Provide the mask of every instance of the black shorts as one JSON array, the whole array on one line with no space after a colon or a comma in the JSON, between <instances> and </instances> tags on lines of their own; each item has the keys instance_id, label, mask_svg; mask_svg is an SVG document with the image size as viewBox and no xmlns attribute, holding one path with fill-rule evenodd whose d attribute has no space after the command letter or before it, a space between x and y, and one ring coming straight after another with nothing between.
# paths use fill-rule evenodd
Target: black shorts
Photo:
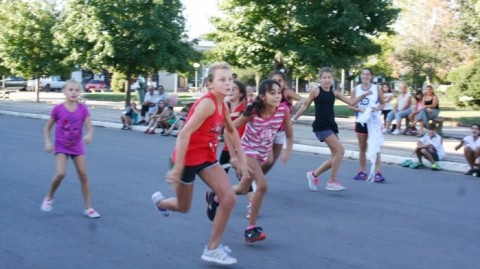
<instances>
[{"instance_id":1,"label":"black shorts","mask_svg":"<svg viewBox=\"0 0 480 269\"><path fill-rule=\"evenodd\" d=\"M359 134L368 135L368 131L367 124L356 123L355 126L355 132Z\"/></svg>"},{"instance_id":2,"label":"black shorts","mask_svg":"<svg viewBox=\"0 0 480 269\"><path fill-rule=\"evenodd\" d=\"M214 166L219 165L218 161L214 161L216 162L205 162L199 165L193 166L185 166L183 173L183 174L180 181L185 184L193 184L196 175L205 169L207 169Z\"/></svg>"}]
</instances>

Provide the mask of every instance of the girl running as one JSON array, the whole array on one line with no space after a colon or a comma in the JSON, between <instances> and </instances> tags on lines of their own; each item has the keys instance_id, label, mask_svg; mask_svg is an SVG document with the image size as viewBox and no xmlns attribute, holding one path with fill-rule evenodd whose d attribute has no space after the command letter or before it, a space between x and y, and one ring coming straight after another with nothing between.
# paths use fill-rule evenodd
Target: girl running
<instances>
[{"instance_id":1,"label":"girl running","mask_svg":"<svg viewBox=\"0 0 480 269\"><path fill-rule=\"evenodd\" d=\"M307 173L307 178L310 190L317 191L317 186L319 183L319 176L331 168L331 175L326 184L326 189L332 191L340 191L346 189L336 179L338 170L345 151L337 136L338 132L338 127L335 121L334 108L334 103L336 98L350 105L354 105L372 92L368 91L353 99L348 98L333 88L333 72L331 68L325 67L319 71L320 86L313 89L310 93L305 105L302 105L299 110L292 119L295 122L310 106L314 101L315 105L315 119L313 125L313 131L320 142L325 142L331 151L331 158L326 161L314 170Z\"/></svg>"},{"instance_id":2,"label":"girl running","mask_svg":"<svg viewBox=\"0 0 480 269\"><path fill-rule=\"evenodd\" d=\"M252 174L252 178L242 178L238 186L232 186L236 194L247 194L253 181L257 184L252 200L251 213L245 233L245 241L251 243L265 239L266 235L261 227L256 226L256 220L264 197L267 190L267 183L265 174L262 170L262 164L266 162L272 149L275 136L280 129L284 126L287 144L286 149L282 158L282 162L286 163L290 155L293 144L293 133L289 110L286 105L281 103L281 91L280 84L273 80L265 80L260 85L257 98L246 110L243 116L235 121L235 126L241 126L246 124L245 132L241 140L243 151L247 157L248 166ZM236 158L240 158L241 152L237 151Z\"/></svg>"},{"instance_id":3,"label":"girl running","mask_svg":"<svg viewBox=\"0 0 480 269\"><path fill-rule=\"evenodd\" d=\"M217 160L218 134L225 125L225 133L228 137L232 147L238 151L238 166L244 178L249 178L248 171L245 157L241 148L239 136L227 112L226 104L224 102L225 96L229 95L232 87L232 74L231 67L224 62L211 65L208 70L207 83L209 91L195 102L189 113L184 126L178 135L172 158L174 166L167 174L167 180L176 186L176 197L165 199L161 192L157 192L152 195L152 199L156 207L164 216L168 216L172 210L184 213L189 211L192 199L194 179L197 174L218 196L218 201L222 203L218 208L218 213L213 223L213 229L208 244L204 249L201 258L206 261L226 265L233 264L238 261L229 254L229 247L222 246L220 242L236 200L235 194L230 185L228 176L219 164Z\"/></svg>"},{"instance_id":4,"label":"girl running","mask_svg":"<svg viewBox=\"0 0 480 269\"><path fill-rule=\"evenodd\" d=\"M45 149L49 153L55 151L56 168L56 172L51 182L49 190L41 205L42 210L48 212L52 210L52 206L54 195L59 186L66 175L67 162L68 158L72 159L76 168L80 181L85 206L84 215L90 218L99 218L100 214L91 207L90 190L87 172L84 144L89 144L92 140L94 129L90 119L90 115L87 107L83 104L78 102L78 99L81 95L82 89L82 85L75 81L71 80L66 82L62 90L66 98L64 102L55 106L52 110L50 117L44 129ZM56 125L55 130L55 144L52 145L50 137L51 130L54 124ZM83 126L86 125L87 134L83 137Z\"/></svg>"}]
</instances>

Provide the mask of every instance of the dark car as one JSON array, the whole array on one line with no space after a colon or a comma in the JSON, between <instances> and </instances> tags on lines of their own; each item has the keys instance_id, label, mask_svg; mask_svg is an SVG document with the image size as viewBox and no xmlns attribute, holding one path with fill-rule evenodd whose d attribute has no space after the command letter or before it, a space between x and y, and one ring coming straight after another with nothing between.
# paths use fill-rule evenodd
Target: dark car
<instances>
[{"instance_id":1,"label":"dark car","mask_svg":"<svg viewBox=\"0 0 480 269\"><path fill-rule=\"evenodd\" d=\"M96 80L92 79L85 84L84 88L86 92L105 91L107 88L105 81L100 80Z\"/></svg>"},{"instance_id":2,"label":"dark car","mask_svg":"<svg viewBox=\"0 0 480 269\"><path fill-rule=\"evenodd\" d=\"M2 88L15 90L19 90L23 91L26 90L27 82L26 78L13 76L12 77L8 77L4 79L6 80L0 80L0 87Z\"/></svg>"}]
</instances>

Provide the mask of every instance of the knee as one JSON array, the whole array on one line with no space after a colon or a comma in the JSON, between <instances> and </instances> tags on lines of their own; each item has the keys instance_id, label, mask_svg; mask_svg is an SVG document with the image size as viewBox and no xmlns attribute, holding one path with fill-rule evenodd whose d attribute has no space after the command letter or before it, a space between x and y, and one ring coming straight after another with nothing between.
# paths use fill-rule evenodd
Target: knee
<instances>
[{"instance_id":1,"label":"knee","mask_svg":"<svg viewBox=\"0 0 480 269\"><path fill-rule=\"evenodd\" d=\"M235 206L236 202L236 197L234 193L233 192L229 192L223 195L224 196L219 197L219 202L223 208L232 208Z\"/></svg>"},{"instance_id":2,"label":"knee","mask_svg":"<svg viewBox=\"0 0 480 269\"><path fill-rule=\"evenodd\" d=\"M264 180L260 182L257 182L256 184L256 188L255 192L257 192L266 193L266 192L268 188L268 183Z\"/></svg>"},{"instance_id":3,"label":"knee","mask_svg":"<svg viewBox=\"0 0 480 269\"><path fill-rule=\"evenodd\" d=\"M66 172L64 171L60 171L62 172L57 172L55 176L56 180L63 180L65 178L66 174Z\"/></svg>"}]
</instances>

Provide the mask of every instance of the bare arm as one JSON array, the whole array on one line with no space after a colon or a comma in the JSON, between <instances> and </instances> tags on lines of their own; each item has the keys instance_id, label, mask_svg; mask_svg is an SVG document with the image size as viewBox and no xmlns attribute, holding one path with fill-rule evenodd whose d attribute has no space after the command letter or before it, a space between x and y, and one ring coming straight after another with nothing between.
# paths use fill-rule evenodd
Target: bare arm
<instances>
[{"instance_id":1,"label":"bare arm","mask_svg":"<svg viewBox=\"0 0 480 269\"><path fill-rule=\"evenodd\" d=\"M354 105L349 105L349 108L354 111L357 112L363 112L363 109L360 109L358 108ZM352 90L351 96L350 100L351 99L353 98L355 101L356 96L356 92L354 87Z\"/></svg>"},{"instance_id":2,"label":"bare arm","mask_svg":"<svg viewBox=\"0 0 480 269\"><path fill-rule=\"evenodd\" d=\"M305 103L305 98L304 98L299 95L294 91L290 89L285 89L285 94L288 100L291 101L292 99L296 101L301 105Z\"/></svg>"},{"instance_id":3,"label":"bare arm","mask_svg":"<svg viewBox=\"0 0 480 269\"><path fill-rule=\"evenodd\" d=\"M84 122L85 127L86 125L87 130L87 134L84 136L83 141L86 144L92 143L91 142L93 138L94 128L91 121L90 117L87 117Z\"/></svg>"},{"instance_id":4,"label":"bare arm","mask_svg":"<svg viewBox=\"0 0 480 269\"><path fill-rule=\"evenodd\" d=\"M295 121L309 108L311 104L319 93L319 88L317 87L313 89L312 90L309 95L305 102L305 103L302 104L299 109L293 117L292 116L293 121Z\"/></svg>"},{"instance_id":5,"label":"bare arm","mask_svg":"<svg viewBox=\"0 0 480 269\"><path fill-rule=\"evenodd\" d=\"M285 164L288 160L292 150L293 146L293 130L291 121L290 117L290 113L289 109L286 109L285 118L284 116L284 121L286 140L286 149L283 153L282 158L282 163Z\"/></svg>"},{"instance_id":6,"label":"bare arm","mask_svg":"<svg viewBox=\"0 0 480 269\"><path fill-rule=\"evenodd\" d=\"M53 151L53 147L51 141L50 135L51 129L55 123L54 119L51 116L44 127L44 135L45 151L49 152L49 153Z\"/></svg>"},{"instance_id":7,"label":"bare arm","mask_svg":"<svg viewBox=\"0 0 480 269\"><path fill-rule=\"evenodd\" d=\"M230 118L229 115L225 115L225 120L224 118L225 126L224 133L225 137L225 141L227 144L231 158L231 162L233 167L238 171L240 171L241 176L248 178L250 177L246 158L242 147L240 142L240 138L238 132Z\"/></svg>"}]
</instances>

